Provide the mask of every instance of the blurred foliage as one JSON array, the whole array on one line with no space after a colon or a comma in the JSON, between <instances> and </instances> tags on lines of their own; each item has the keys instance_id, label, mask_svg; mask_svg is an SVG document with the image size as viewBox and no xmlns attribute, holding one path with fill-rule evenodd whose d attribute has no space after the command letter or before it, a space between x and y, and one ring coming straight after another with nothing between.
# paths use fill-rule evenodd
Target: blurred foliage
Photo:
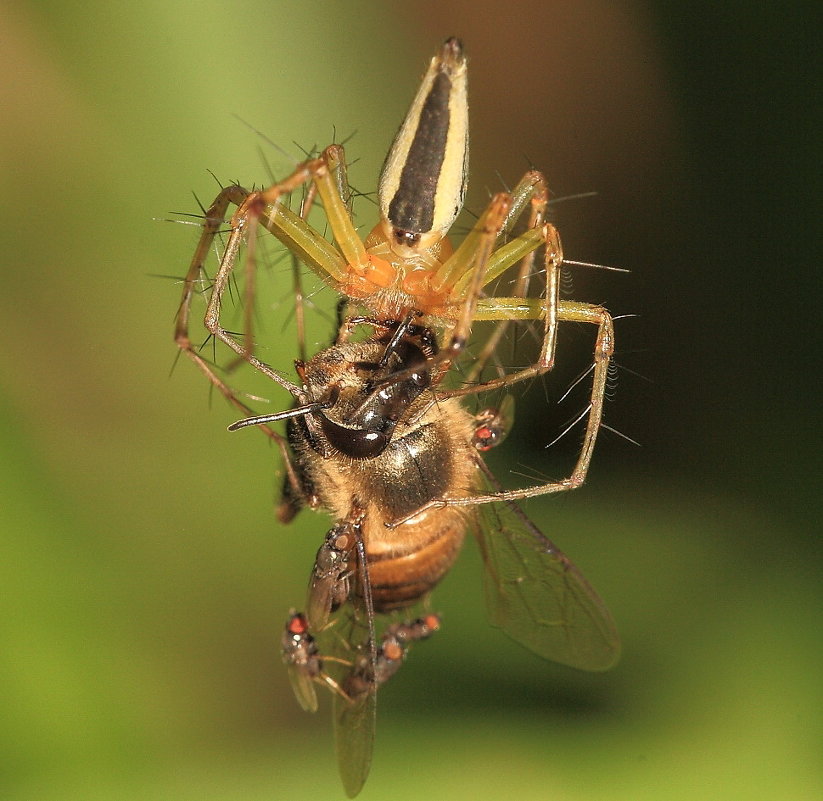
<instances>
[{"instance_id":1,"label":"blurred foliage","mask_svg":"<svg viewBox=\"0 0 823 801\"><path fill-rule=\"evenodd\" d=\"M176 365L171 331L179 285L198 230L161 222L211 199L220 181L266 182L266 161L280 174L306 149L351 134L352 184L368 192L427 58L445 35L462 35L470 55L473 139L471 203L481 207L488 189L515 180L531 160L546 170L558 196L596 189L599 197L555 206L568 256L632 268L630 277L576 271L575 293L642 318L619 323L621 377L608 422L644 444L640 450L605 432L588 486L572 497L531 503L529 513L577 561L610 604L624 636L624 660L612 673L590 676L542 663L487 626L481 608L479 557L471 546L434 597L445 627L382 693L376 761L362 798L757 799L820 797L819 397L813 392L819 279L813 238L820 198L810 148L821 122L813 111L809 12L802 5L730 4L535 3L296 4L283 2L83 4L7 1L3 4L0 163L5 338L0 353L0 543L0 709L0 796L9 800L339 798L327 708L311 719L293 702L278 655L279 629L287 609L304 597L305 577L327 521L307 513L284 533L270 511L279 483L276 452L253 434L225 434L233 415L187 363ZM538 389L522 398L505 470L550 471L535 443L552 439L566 412L547 411ZM295 353L278 320L261 328L272 338L267 360L286 369ZM313 345L329 334L319 315Z\"/></svg>"}]
</instances>

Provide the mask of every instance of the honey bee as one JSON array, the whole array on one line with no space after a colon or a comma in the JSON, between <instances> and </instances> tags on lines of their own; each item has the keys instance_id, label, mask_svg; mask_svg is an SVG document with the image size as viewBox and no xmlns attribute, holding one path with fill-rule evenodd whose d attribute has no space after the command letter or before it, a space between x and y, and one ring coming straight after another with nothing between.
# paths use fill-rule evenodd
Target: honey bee
<instances>
[{"instance_id":1,"label":"honey bee","mask_svg":"<svg viewBox=\"0 0 823 801\"><path fill-rule=\"evenodd\" d=\"M379 184L380 222L362 242L351 219L343 146L333 145L299 166L288 178L260 192L233 185L223 189L206 212L201 238L186 277L175 332L176 344L245 416L229 428L259 427L281 447L286 475L278 519L288 523L302 507L329 511L335 521L319 550L311 572L305 613L291 614L283 638L283 652L297 700L305 709L317 709L317 685L333 693L338 765L348 795L357 795L368 774L373 746L377 689L396 672L411 645L440 627L436 615L409 621L396 619L428 596L454 563L468 529L475 530L485 563L486 594L492 622L529 649L546 658L586 670L606 670L618 659L619 641L613 620L602 601L567 557L527 519L515 501L577 488L585 479L602 418L606 379L614 345L612 318L603 307L559 298L559 276L563 258L559 235L545 217L548 195L544 176L532 170L510 192L497 193L457 249L446 237L464 203L468 162L467 63L460 42L451 37L435 55L385 161ZM558 325L568 320L596 326L591 391L582 448L571 474L564 480L504 491L487 468L480 453L501 442L512 421L510 402L472 415L461 399L548 373L554 362ZM294 362L299 384L286 379L255 355L249 332L243 341L221 325L221 303L244 242L247 263L253 263L254 242L261 225L344 299L334 342L311 358ZM293 409L257 416L189 340L189 313L215 236L224 224L230 203L237 206L208 301L205 322L209 334L293 396ZM540 355L532 366L484 380L481 374L507 324L521 320L543 321ZM282 201L301 186L310 201L319 195L334 241L329 241ZM467 344L477 321L496 321L498 326L467 375L454 369L468 358ZM511 297L487 295L490 283L514 266L518 271ZM536 254L541 253L546 292L539 298L526 296ZM511 233L521 217L527 223L523 233ZM286 420L285 437L270 426Z\"/></svg>"}]
</instances>

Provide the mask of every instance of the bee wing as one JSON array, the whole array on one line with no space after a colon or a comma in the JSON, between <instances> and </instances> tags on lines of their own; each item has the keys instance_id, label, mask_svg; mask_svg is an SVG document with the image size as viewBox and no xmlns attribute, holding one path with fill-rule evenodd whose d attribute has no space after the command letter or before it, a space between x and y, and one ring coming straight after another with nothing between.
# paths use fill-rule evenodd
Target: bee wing
<instances>
[{"instance_id":1,"label":"bee wing","mask_svg":"<svg viewBox=\"0 0 823 801\"><path fill-rule=\"evenodd\" d=\"M367 688L357 697L346 699L338 695L334 700L335 744L339 772L348 797L353 798L358 794L365 782L370 770L374 743L376 719L376 685L372 680Z\"/></svg>"},{"instance_id":2,"label":"bee wing","mask_svg":"<svg viewBox=\"0 0 823 801\"><path fill-rule=\"evenodd\" d=\"M338 611L335 625L331 627L336 635L341 663L345 660L349 664L339 674L338 682L342 692L335 695L334 710L335 746L339 772L347 795L351 798L357 795L365 782L371 767L376 725L376 695L375 666L377 651L375 639L374 614L364 546L358 530L357 535L357 569L350 598Z\"/></svg>"},{"instance_id":3,"label":"bee wing","mask_svg":"<svg viewBox=\"0 0 823 801\"><path fill-rule=\"evenodd\" d=\"M569 558L546 537L514 502L481 504L474 527L485 564L485 593L490 620L517 642L546 659L588 671L603 671L613 666L619 657L620 643L614 620L602 600ZM480 466L490 480L485 464Z\"/></svg>"}]
</instances>

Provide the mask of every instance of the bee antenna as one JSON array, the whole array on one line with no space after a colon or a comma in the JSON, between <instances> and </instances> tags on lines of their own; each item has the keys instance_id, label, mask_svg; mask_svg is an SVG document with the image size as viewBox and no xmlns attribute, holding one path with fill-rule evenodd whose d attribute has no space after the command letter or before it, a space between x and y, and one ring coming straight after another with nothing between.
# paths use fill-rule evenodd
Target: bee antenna
<instances>
[{"instance_id":1,"label":"bee antenna","mask_svg":"<svg viewBox=\"0 0 823 801\"><path fill-rule=\"evenodd\" d=\"M228 431L236 431L245 428L279 421L296 417L304 416L310 414L330 408L333 403L327 401L325 402L314 402L293 408L289 410L275 413L245 418L234 423L228 426Z\"/></svg>"}]
</instances>

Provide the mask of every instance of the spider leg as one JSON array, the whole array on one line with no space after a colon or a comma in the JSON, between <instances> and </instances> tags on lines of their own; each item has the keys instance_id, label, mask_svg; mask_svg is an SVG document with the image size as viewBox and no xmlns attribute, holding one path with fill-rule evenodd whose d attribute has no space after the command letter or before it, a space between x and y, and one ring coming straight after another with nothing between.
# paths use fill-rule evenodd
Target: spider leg
<instances>
[{"instance_id":1,"label":"spider leg","mask_svg":"<svg viewBox=\"0 0 823 801\"><path fill-rule=\"evenodd\" d=\"M544 177L539 173L531 170L520 182L512 193L499 193L494 196L476 224L461 244L430 278L430 292L447 294L453 309L453 321L447 330L446 343L429 364L442 377L466 346L474 321L478 319L507 320L506 315L478 317L478 309L483 305L483 287L521 260L522 279L518 281L517 291L525 290L532 263L530 254L545 244L547 271L547 286L544 317L546 324L544 352L552 352L556 326L556 306L559 281L557 277L562 259L559 236L553 226L542 223L547 195ZM498 238L511 227L530 204L530 221L535 225L496 250L495 245ZM407 376L402 372L392 375L392 380L401 380ZM541 362L547 361L545 354L541 354Z\"/></svg>"},{"instance_id":2,"label":"spider leg","mask_svg":"<svg viewBox=\"0 0 823 801\"><path fill-rule=\"evenodd\" d=\"M603 409L609 365L614 349L614 331L612 318L608 311L601 306L569 301L559 301L557 308L557 320L587 323L598 327L593 360L593 379L589 405L584 414L588 417L581 449L573 469L569 476L561 480L518 489L479 494L467 497L434 499L401 520L395 521L389 527L394 527L431 509L440 509L452 506L470 506L502 501L513 501L575 489L584 483L589 467L603 415ZM458 390L451 394L467 394L507 385L538 374L546 368L538 364L517 373L470 388L465 392ZM521 314L518 319L537 319L538 306L533 303L530 309L520 298L508 299L495 299L495 303L508 300L512 301L510 310L531 311L531 315Z\"/></svg>"},{"instance_id":3,"label":"spider leg","mask_svg":"<svg viewBox=\"0 0 823 801\"><path fill-rule=\"evenodd\" d=\"M539 227L543 222L548 199L548 193L544 176L536 171L530 171L518 184L512 192L512 208L503 230L507 231L522 212L525 201L530 201L530 211L527 228L531 230ZM475 360L465 380L465 384L472 384L477 382L511 325L512 320L503 320L497 324L485 343L482 350ZM527 297L530 281L534 271L535 251L533 250L521 258L513 286L513 295L517 297ZM498 365L498 372L502 376L503 368Z\"/></svg>"},{"instance_id":4,"label":"spider leg","mask_svg":"<svg viewBox=\"0 0 823 801\"><path fill-rule=\"evenodd\" d=\"M310 200L314 195L314 182L326 184L325 199L326 206L343 206L342 194L348 194L343 149L332 145L324 154L324 158L305 161L287 178L261 192L251 192L236 184L223 188L206 211L201 235L183 282L183 291L175 322L174 335L176 344L228 401L248 417L255 413L218 374L213 364L204 358L191 341L190 322L193 299L205 274L204 266L217 234L225 224L229 206L233 204L238 207L231 219L229 236L211 287L204 323L211 336L225 344L243 361L248 363L299 399L303 389L287 380L253 355L251 329L255 271L254 244L258 223L262 224L289 247L293 253L330 283L335 284L345 277L344 262L338 251L304 220L279 202L281 197L308 183ZM237 261L242 244L247 241L249 246L246 264L246 336L243 345L220 324L222 299ZM283 456L288 482L296 491L300 487L285 438L267 425L260 425L263 432L276 442ZM349 218L342 235L333 227L337 239L355 229Z\"/></svg>"}]
</instances>

